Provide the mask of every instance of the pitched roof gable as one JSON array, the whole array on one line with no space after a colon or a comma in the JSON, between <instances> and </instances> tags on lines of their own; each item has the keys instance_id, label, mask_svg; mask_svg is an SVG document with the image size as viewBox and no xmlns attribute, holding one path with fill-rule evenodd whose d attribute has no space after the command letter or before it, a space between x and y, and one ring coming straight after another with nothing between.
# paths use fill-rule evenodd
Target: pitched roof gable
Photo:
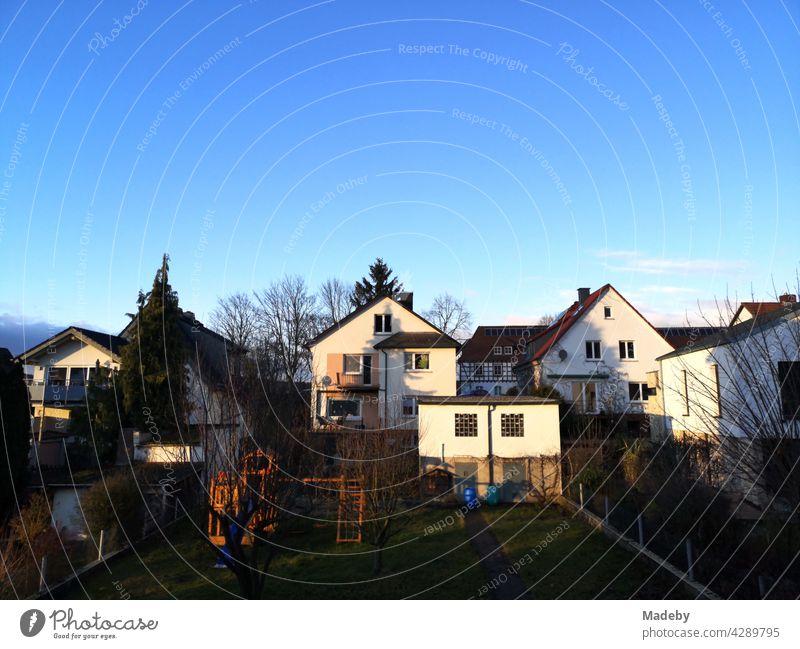
<instances>
[{"instance_id":1,"label":"pitched roof gable","mask_svg":"<svg viewBox=\"0 0 800 649\"><path fill-rule=\"evenodd\" d=\"M736 325L720 329L719 332L697 340L690 345L685 346L657 358L658 361L676 357L692 352L735 343L749 336L754 332L759 331L778 324L784 318L800 318L800 303L789 303L780 305L778 309L774 309L762 313L756 318L749 319Z\"/></svg>"},{"instance_id":2,"label":"pitched roof gable","mask_svg":"<svg viewBox=\"0 0 800 649\"><path fill-rule=\"evenodd\" d=\"M595 303L609 291L613 291L638 317L648 325L657 336L672 346L665 338L663 334L657 329L619 292L611 284L607 283L592 293L582 302L575 302L554 322L543 332L532 339L534 350L533 356L523 360L521 364L539 360L576 324L580 321Z\"/></svg>"},{"instance_id":3,"label":"pitched roof gable","mask_svg":"<svg viewBox=\"0 0 800 649\"><path fill-rule=\"evenodd\" d=\"M446 338L451 338L447 334L416 312L389 296L378 296L353 311L337 323L332 325L310 340L306 345L307 348L311 348L330 335L340 330L356 318L383 300L389 300L394 304L410 313L422 322L434 329L437 333Z\"/></svg>"},{"instance_id":4,"label":"pitched roof gable","mask_svg":"<svg viewBox=\"0 0 800 649\"><path fill-rule=\"evenodd\" d=\"M72 336L87 346L95 347L110 354L114 360L119 361L119 354L121 349L128 341L124 337L75 326L70 326L54 335L18 356L21 361L26 362L28 358L33 357L48 347L67 337Z\"/></svg>"}]
</instances>

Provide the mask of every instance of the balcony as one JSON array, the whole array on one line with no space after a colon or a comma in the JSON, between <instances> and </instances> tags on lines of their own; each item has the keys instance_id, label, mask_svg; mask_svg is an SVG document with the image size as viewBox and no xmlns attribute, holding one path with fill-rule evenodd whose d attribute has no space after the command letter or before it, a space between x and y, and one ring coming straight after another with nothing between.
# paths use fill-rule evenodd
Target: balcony
<instances>
[{"instance_id":1,"label":"balcony","mask_svg":"<svg viewBox=\"0 0 800 649\"><path fill-rule=\"evenodd\" d=\"M36 403L40 403L43 401L47 404L59 403L63 404L80 402L85 400L85 384L67 385L47 385L30 383L28 387L31 402Z\"/></svg>"},{"instance_id":2,"label":"balcony","mask_svg":"<svg viewBox=\"0 0 800 649\"><path fill-rule=\"evenodd\" d=\"M372 372L367 372L354 374L344 373L336 373L336 386L341 389L352 390L378 390L377 382L372 382Z\"/></svg>"}]
</instances>

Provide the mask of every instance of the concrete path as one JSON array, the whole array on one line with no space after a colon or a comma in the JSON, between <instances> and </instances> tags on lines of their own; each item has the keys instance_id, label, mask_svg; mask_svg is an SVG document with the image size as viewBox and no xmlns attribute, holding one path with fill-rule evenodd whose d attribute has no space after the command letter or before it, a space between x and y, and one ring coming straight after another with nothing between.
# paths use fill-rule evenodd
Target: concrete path
<instances>
[{"instance_id":1,"label":"concrete path","mask_svg":"<svg viewBox=\"0 0 800 649\"><path fill-rule=\"evenodd\" d=\"M524 594L527 587L519 575L514 572L512 565L503 552L500 544L479 509L474 509L465 516L465 529L472 545L480 557L487 581L484 589L490 598L503 600L520 599L527 599L528 595Z\"/></svg>"}]
</instances>

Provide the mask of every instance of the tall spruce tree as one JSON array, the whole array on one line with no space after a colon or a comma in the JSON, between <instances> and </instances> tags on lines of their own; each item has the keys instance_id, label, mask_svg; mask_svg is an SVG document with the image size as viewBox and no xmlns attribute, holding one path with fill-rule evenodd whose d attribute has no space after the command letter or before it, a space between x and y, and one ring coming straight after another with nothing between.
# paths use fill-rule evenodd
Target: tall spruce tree
<instances>
[{"instance_id":1,"label":"tall spruce tree","mask_svg":"<svg viewBox=\"0 0 800 649\"><path fill-rule=\"evenodd\" d=\"M393 277L393 270L379 257L369 268L369 277L364 277L355 284L351 300L354 307L360 307L377 297L382 296L394 297L404 289L397 277Z\"/></svg>"},{"instance_id":2,"label":"tall spruce tree","mask_svg":"<svg viewBox=\"0 0 800 649\"><path fill-rule=\"evenodd\" d=\"M161 268L156 273L151 291L146 294L140 292L137 302L138 310L133 324L130 343L122 349L119 382L122 388L124 408L129 421L143 430L160 434L181 430L185 422L187 376L186 367L186 348L180 325L180 312L177 294L169 283L168 255L164 254Z\"/></svg>"},{"instance_id":3,"label":"tall spruce tree","mask_svg":"<svg viewBox=\"0 0 800 649\"><path fill-rule=\"evenodd\" d=\"M98 361L87 385L86 408L81 408L72 413L69 422L69 433L75 436L81 448L93 463L97 458L102 465L115 461L120 426L115 385L117 373L113 370L100 366Z\"/></svg>"},{"instance_id":4,"label":"tall spruce tree","mask_svg":"<svg viewBox=\"0 0 800 649\"><path fill-rule=\"evenodd\" d=\"M14 361L8 349L0 348L0 524L22 499L22 492L28 473L28 457L31 439L31 415L27 388L25 384L22 364Z\"/></svg>"}]
</instances>

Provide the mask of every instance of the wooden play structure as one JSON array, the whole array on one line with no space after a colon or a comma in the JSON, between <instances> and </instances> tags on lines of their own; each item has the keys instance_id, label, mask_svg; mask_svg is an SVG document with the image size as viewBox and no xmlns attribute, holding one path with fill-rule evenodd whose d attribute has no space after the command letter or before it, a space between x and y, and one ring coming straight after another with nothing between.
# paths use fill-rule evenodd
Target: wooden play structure
<instances>
[{"instance_id":1,"label":"wooden play structure","mask_svg":"<svg viewBox=\"0 0 800 649\"><path fill-rule=\"evenodd\" d=\"M211 480L209 494L211 509L208 520L208 535L210 542L222 547L225 543L222 520L226 515L236 522L242 500L240 492L252 491L263 503L272 501L268 491L275 478L270 478L270 473L276 470L272 458L261 451L256 451L245 457L242 473L232 475L224 471L220 471ZM336 539L337 543L361 543L361 527L363 522L365 498L357 480L349 479L342 476L333 478L307 478L302 481L307 485L324 488L338 493L337 534ZM273 517L274 508L270 507L266 511L262 508L249 520L247 528L251 531ZM251 534L245 534L241 542L248 545L251 541Z\"/></svg>"}]
</instances>

